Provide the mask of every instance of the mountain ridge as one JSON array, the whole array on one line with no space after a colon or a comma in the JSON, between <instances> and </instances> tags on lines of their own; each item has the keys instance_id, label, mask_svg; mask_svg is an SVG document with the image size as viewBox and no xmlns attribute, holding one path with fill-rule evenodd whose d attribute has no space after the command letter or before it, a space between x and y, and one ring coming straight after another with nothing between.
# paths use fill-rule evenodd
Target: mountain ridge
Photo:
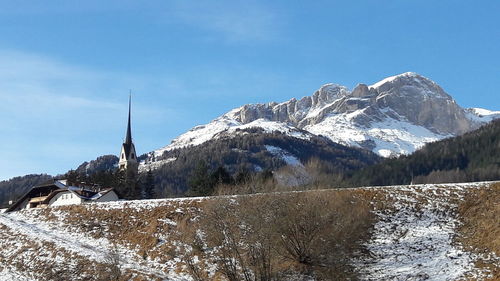
<instances>
[{"instance_id":1,"label":"mountain ridge","mask_svg":"<svg viewBox=\"0 0 500 281\"><path fill-rule=\"evenodd\" d=\"M454 99L435 82L415 72L408 72L389 77L371 85L358 84L351 92L347 87L332 83L325 84L311 95L298 99L294 98L280 103L275 102L247 104L229 111L206 124L197 126L173 140L172 143L155 151L155 155L159 156L166 151L178 148L199 145L223 132L230 132L241 128L258 127L268 131L277 131L297 137L304 137L303 131L316 135L323 135L338 143L350 146L365 148L385 157L404 154L410 154L427 143L454 136L473 130L494 119L500 117L500 112L476 108L467 109L459 106Z\"/></svg>"}]
</instances>

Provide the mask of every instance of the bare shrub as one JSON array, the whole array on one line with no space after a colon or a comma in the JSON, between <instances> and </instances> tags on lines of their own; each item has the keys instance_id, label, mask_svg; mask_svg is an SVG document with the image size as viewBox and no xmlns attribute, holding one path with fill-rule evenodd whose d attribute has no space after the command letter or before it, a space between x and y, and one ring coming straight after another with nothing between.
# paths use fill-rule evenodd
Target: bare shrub
<instances>
[{"instance_id":1,"label":"bare shrub","mask_svg":"<svg viewBox=\"0 0 500 281\"><path fill-rule=\"evenodd\" d=\"M305 169L307 173L311 179L311 181L307 187L311 189L330 188L342 186L344 185L344 173L339 173L334 167L330 167L328 162L322 161L318 158L312 156L305 164Z\"/></svg>"},{"instance_id":2,"label":"bare shrub","mask_svg":"<svg viewBox=\"0 0 500 281\"><path fill-rule=\"evenodd\" d=\"M372 216L369 205L346 192L334 192L318 191L316 192L294 193L288 195L277 207L275 227L279 237L279 253L286 260L291 262L287 265L293 267L297 271L306 275L311 275L317 278L330 280L335 277L350 275L350 269L349 263L353 251L360 247L359 242L369 229L372 221Z\"/></svg>"},{"instance_id":3,"label":"bare shrub","mask_svg":"<svg viewBox=\"0 0 500 281\"><path fill-rule=\"evenodd\" d=\"M360 242L370 229L373 217L369 204L350 193L329 191L312 191L306 192L263 194L230 198L220 198L209 203L199 223L199 228L204 232L207 249L212 249L214 259L222 273L229 280L261 281L283 280L284 276L294 275L314 277L319 280L332 280L354 277L349 262L355 250L360 249Z\"/></svg>"},{"instance_id":4,"label":"bare shrub","mask_svg":"<svg viewBox=\"0 0 500 281\"><path fill-rule=\"evenodd\" d=\"M283 187L278 185L274 182L273 178L264 178L259 175L249 175L246 180L236 185L226 184L220 184L215 188L214 195L238 195L247 194L266 193L271 192L284 191Z\"/></svg>"}]
</instances>

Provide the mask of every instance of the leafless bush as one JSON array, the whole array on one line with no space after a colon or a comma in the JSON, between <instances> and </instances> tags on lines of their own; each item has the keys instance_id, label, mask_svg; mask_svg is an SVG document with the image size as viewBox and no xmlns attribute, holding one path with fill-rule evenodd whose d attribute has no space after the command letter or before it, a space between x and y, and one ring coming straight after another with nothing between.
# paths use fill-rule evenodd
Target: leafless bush
<instances>
[{"instance_id":1,"label":"leafless bush","mask_svg":"<svg viewBox=\"0 0 500 281\"><path fill-rule=\"evenodd\" d=\"M328 163L319 159L315 157L311 157L305 164L305 169L311 180L307 187L307 188L312 189L316 189L333 188L345 185L344 184L344 173L335 172L335 168L328 167Z\"/></svg>"},{"instance_id":2,"label":"leafless bush","mask_svg":"<svg viewBox=\"0 0 500 281\"><path fill-rule=\"evenodd\" d=\"M294 275L314 277L319 280L334 280L338 278L352 278L352 269L348 264L354 250L358 249L360 239L369 229L372 217L369 205L346 193L340 192L311 191L275 194L264 194L231 198L227 197L212 201L206 208L198 227L204 232L207 249L212 251L214 259L223 275L229 280L262 281L283 280L284 276Z\"/></svg>"},{"instance_id":3,"label":"leafless bush","mask_svg":"<svg viewBox=\"0 0 500 281\"><path fill-rule=\"evenodd\" d=\"M289 265L301 274L314 276L319 279L332 280L333 277L349 274L349 262L352 251L359 247L358 242L363 234L368 230L371 223L371 215L369 206L346 193L318 191L316 192L294 193L287 195L285 199L278 204L277 209L275 227L279 237L279 244L278 251L285 261L290 261Z\"/></svg>"}]
</instances>

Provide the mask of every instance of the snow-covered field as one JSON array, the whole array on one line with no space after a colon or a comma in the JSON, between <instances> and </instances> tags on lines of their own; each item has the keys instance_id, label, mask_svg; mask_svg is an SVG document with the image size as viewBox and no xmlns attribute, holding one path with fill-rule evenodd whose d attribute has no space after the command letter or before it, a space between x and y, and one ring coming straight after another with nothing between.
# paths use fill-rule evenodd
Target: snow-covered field
<instances>
[{"instance_id":1,"label":"snow-covered field","mask_svg":"<svg viewBox=\"0 0 500 281\"><path fill-rule=\"evenodd\" d=\"M466 184L452 184L354 188L352 192L368 190L378 193L377 200L385 200L388 207L380 208L377 202L372 202L378 219L373 227L372 236L365 243L367 254L353 262L362 280L460 280L467 278L474 280L482 280L487 278L489 273L484 269L477 268L475 262L479 256L466 250L454 238L458 235L457 230L461 223L456 211L467 192L475 192L488 187L493 183L470 183ZM104 235L97 239L92 231L79 231L67 221L73 215L77 221L82 219L68 209L55 208L48 211L32 210L0 215L0 280L48 280L43 270L49 265L55 265L51 270L64 270L77 272L80 265L91 266L103 265L109 267L110 253L114 253L120 257L119 266L123 272L129 272L130 278L141 277L150 280L194 280L182 270L182 261L178 258L170 258L146 256L136 247L131 247L125 243L114 244ZM169 209L169 215L156 220L154 233L157 245L151 247L156 248L167 242L175 244L168 231L173 231L179 222L175 220L176 214L180 215L187 214L192 206L210 198L143 200L91 204L86 209L102 215L108 212L120 212L125 217L129 216L135 227L127 231L143 232L148 226L137 215L152 216L161 208ZM500 264L500 260L493 252L487 257L492 264ZM112 229L111 220L99 226L105 231ZM77 277L89 280L94 280L84 272Z\"/></svg>"}]
</instances>

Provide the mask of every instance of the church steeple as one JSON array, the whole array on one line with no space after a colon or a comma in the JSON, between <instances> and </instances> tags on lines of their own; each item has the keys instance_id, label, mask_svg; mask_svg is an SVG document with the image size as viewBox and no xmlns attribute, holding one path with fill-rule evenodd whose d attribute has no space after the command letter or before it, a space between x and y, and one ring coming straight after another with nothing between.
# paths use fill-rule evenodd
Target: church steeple
<instances>
[{"instance_id":1,"label":"church steeple","mask_svg":"<svg viewBox=\"0 0 500 281\"><path fill-rule=\"evenodd\" d=\"M125 139L122 145L120 154L119 159L119 168L128 172L133 172L131 173L137 174L138 168L137 155L135 150L135 146L132 139L131 126L131 93L129 96L128 120L127 125L127 129Z\"/></svg>"},{"instance_id":2,"label":"church steeple","mask_svg":"<svg viewBox=\"0 0 500 281\"><path fill-rule=\"evenodd\" d=\"M131 92L129 95L129 105L128 118L128 122L126 136L125 141L124 143L129 145L132 144L131 126Z\"/></svg>"}]
</instances>

